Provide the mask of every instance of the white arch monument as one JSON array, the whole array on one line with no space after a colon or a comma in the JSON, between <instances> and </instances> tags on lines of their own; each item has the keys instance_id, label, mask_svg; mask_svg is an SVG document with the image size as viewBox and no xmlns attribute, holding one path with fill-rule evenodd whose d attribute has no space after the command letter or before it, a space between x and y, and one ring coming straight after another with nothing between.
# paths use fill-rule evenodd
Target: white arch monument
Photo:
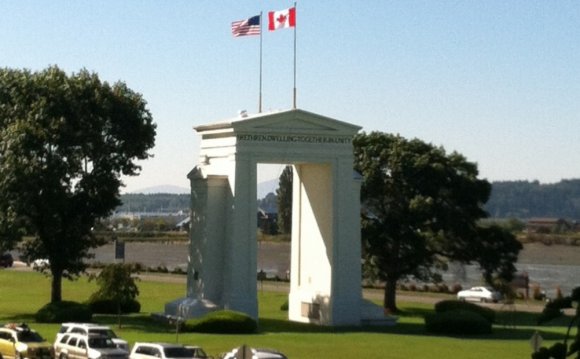
<instances>
[{"instance_id":1,"label":"white arch monument","mask_svg":"<svg viewBox=\"0 0 580 359\"><path fill-rule=\"evenodd\" d=\"M233 120L195 127L202 139L199 164L190 173L192 203L190 260L188 274L187 297L166 304L166 314L193 317L214 309L229 309L243 312L257 319L258 315L257 288L257 226L256 222L257 202L256 182L258 163L281 163L293 165L293 203L289 313L289 320L327 325L359 325L365 317L361 285L360 210L360 180L354 175L352 138L361 127L297 109L249 116L243 114Z\"/></svg>"}]
</instances>

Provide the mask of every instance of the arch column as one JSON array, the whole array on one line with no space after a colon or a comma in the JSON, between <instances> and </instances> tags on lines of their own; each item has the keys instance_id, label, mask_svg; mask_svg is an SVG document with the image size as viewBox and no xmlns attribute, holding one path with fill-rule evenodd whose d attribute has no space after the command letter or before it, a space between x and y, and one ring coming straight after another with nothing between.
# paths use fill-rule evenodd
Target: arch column
<instances>
[{"instance_id":1,"label":"arch column","mask_svg":"<svg viewBox=\"0 0 580 359\"><path fill-rule=\"evenodd\" d=\"M228 232L228 238L225 244L226 255L224 265L224 289L223 304L224 308L244 312L255 318L258 316L257 291L257 251L256 224L257 196L256 191L257 165L254 159L249 155L237 154L235 164L235 176L232 183L234 191L228 217L230 228Z\"/></svg>"}]
</instances>

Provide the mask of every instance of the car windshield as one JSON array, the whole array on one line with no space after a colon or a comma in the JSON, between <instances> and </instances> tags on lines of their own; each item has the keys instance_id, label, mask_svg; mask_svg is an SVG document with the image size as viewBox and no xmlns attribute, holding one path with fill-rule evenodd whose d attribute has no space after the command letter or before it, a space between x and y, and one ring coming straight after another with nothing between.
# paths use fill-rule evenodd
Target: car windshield
<instances>
[{"instance_id":1,"label":"car windshield","mask_svg":"<svg viewBox=\"0 0 580 359\"><path fill-rule=\"evenodd\" d=\"M115 345L110 338L103 337L100 337L96 338L89 338L89 347L94 348L115 348Z\"/></svg>"},{"instance_id":2,"label":"car windshield","mask_svg":"<svg viewBox=\"0 0 580 359\"><path fill-rule=\"evenodd\" d=\"M44 339L37 333L29 330L25 330L17 333L17 337L19 342L44 342Z\"/></svg>"},{"instance_id":3,"label":"car windshield","mask_svg":"<svg viewBox=\"0 0 580 359\"><path fill-rule=\"evenodd\" d=\"M117 337L113 330L109 329L89 329L90 333L92 334L96 334L105 336L111 338L117 338Z\"/></svg>"},{"instance_id":4,"label":"car windshield","mask_svg":"<svg viewBox=\"0 0 580 359\"><path fill-rule=\"evenodd\" d=\"M169 348L164 348L165 356L169 358L192 358L194 354L193 350L188 348L180 347L171 347Z\"/></svg>"}]
</instances>

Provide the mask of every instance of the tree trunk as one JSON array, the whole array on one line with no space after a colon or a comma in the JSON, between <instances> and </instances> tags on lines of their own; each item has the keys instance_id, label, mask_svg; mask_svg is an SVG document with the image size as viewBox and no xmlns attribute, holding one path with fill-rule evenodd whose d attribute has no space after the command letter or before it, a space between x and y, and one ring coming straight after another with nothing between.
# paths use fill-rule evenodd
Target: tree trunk
<instances>
[{"instance_id":1,"label":"tree trunk","mask_svg":"<svg viewBox=\"0 0 580 359\"><path fill-rule=\"evenodd\" d=\"M63 301L62 300L62 272L58 271L60 272L53 271L52 273L51 292L51 303L55 303Z\"/></svg>"},{"instance_id":2,"label":"tree trunk","mask_svg":"<svg viewBox=\"0 0 580 359\"><path fill-rule=\"evenodd\" d=\"M121 304L120 300L117 300L117 309L118 325L119 330L122 326L121 319Z\"/></svg>"},{"instance_id":3,"label":"tree trunk","mask_svg":"<svg viewBox=\"0 0 580 359\"><path fill-rule=\"evenodd\" d=\"M398 309L396 305L396 287L397 281L395 280L387 279L385 284L384 301L384 306L385 314L394 314L398 312Z\"/></svg>"}]
</instances>

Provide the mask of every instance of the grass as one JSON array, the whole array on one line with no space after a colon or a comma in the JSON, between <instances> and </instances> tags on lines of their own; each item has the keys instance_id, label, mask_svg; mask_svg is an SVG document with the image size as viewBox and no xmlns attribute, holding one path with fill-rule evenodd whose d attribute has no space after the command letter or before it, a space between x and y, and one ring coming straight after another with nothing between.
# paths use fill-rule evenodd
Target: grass
<instances>
[{"instance_id":1,"label":"grass","mask_svg":"<svg viewBox=\"0 0 580 359\"><path fill-rule=\"evenodd\" d=\"M563 318L550 322L548 326L536 327L535 322L537 314L521 312L498 312L498 322L492 335L476 337L451 337L430 335L424 331L423 315L433 311L433 305L407 302L399 303L402 312L398 325L393 327L330 328L290 322L286 319L287 313L279 309L288 297L284 293L259 291L260 315L260 333L252 335L224 335L189 333L177 334L173 328L153 321L148 314L162 311L165 303L185 294L184 284L138 281L140 295L138 299L142 305L142 313L124 317L122 328L117 328L116 316L95 316L94 321L113 326L118 335L132 343L136 341L162 341L201 345L209 353L215 356L232 348L244 344L256 347L269 347L279 349L293 359L304 358L425 358L460 358L465 359L488 358L530 358L529 338L537 329L545 340L543 345L550 345L553 341L563 339L569 318ZM27 322L49 340L53 340L60 325L34 323L33 314L50 300L50 278L38 273L0 270L0 322ZM63 281L63 299L84 302L96 289L96 284L81 277L78 281Z\"/></svg>"}]
</instances>

